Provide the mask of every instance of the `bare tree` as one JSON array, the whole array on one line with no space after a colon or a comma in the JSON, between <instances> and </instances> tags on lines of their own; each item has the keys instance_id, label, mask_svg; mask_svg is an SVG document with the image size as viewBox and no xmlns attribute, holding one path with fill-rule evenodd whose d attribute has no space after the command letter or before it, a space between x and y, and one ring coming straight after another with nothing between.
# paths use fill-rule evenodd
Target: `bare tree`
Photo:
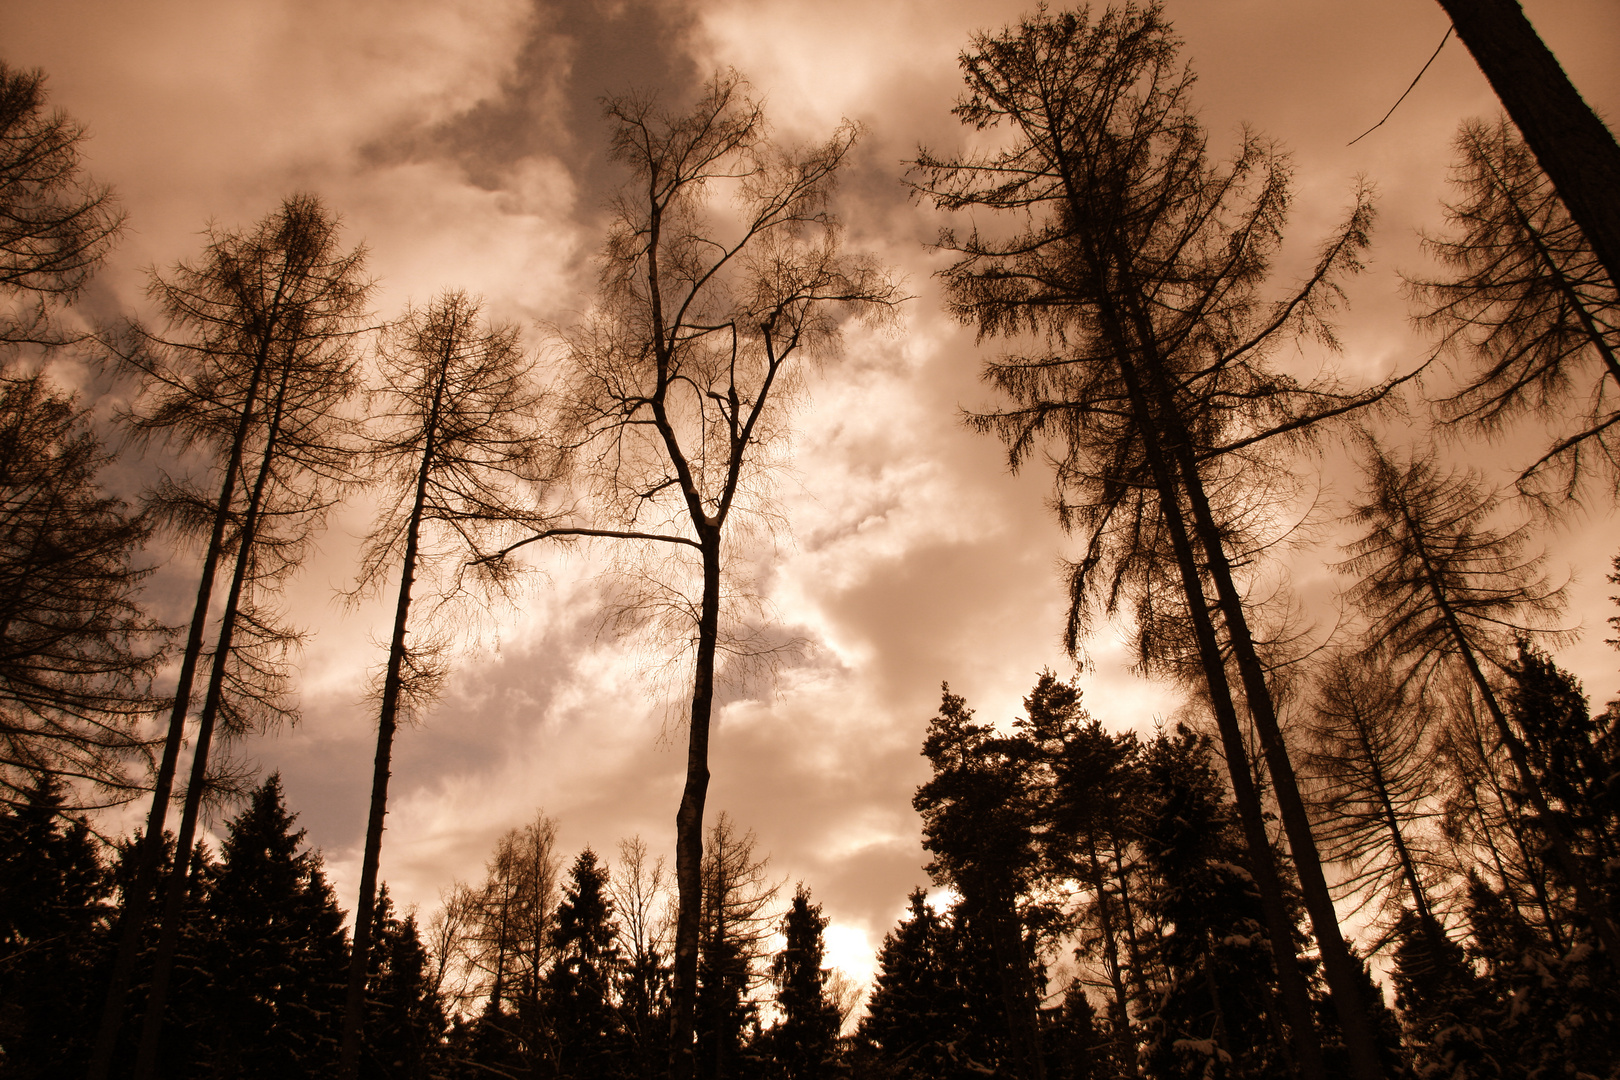
<instances>
[{"instance_id":1,"label":"bare tree","mask_svg":"<svg viewBox=\"0 0 1620 1080\"><path fill-rule=\"evenodd\" d=\"M1430 452L1403 462L1369 441L1366 489L1351 518L1368 531L1346 548L1351 557L1341 566L1359 579L1347 595L1372 621L1370 633L1408 666L1408 679L1417 684L1441 665L1456 665L1471 683L1517 773L1520 789L1535 811L1555 861L1576 894L1577 902L1610 954L1620 955L1620 935L1570 840L1563 814L1549 804L1522 738L1510 723L1487 668L1505 671L1518 640L1541 629L1563 608L1562 589L1549 584L1542 570L1543 557L1526 555L1527 527L1501 532L1487 526L1497 502L1474 475L1441 472Z\"/></svg>"},{"instance_id":2,"label":"bare tree","mask_svg":"<svg viewBox=\"0 0 1620 1080\"><path fill-rule=\"evenodd\" d=\"M563 536L609 537L637 544L642 556L659 547L668 555L634 585L620 611L629 621L657 624L671 641L690 642L692 670L686 781L676 821L677 908L671 1046L678 1074L690 1074L711 716L718 656L743 657L771 646L745 634L725 610L749 591L736 585L747 568L736 549L742 531L767 523L758 500L773 462L786 446L785 410L803 386L803 367L835 349L842 317L881 315L901 299L895 285L871 260L844 255L828 197L858 132L845 123L826 144L789 151L768 140L764 114L734 74L715 78L689 114L673 114L643 96L610 100L614 156L631 170L632 180L615 202L596 309L569 338L572 383L564 410L579 468L607 520L543 530L523 543Z\"/></svg>"},{"instance_id":3,"label":"bare tree","mask_svg":"<svg viewBox=\"0 0 1620 1080\"><path fill-rule=\"evenodd\" d=\"M1445 933L1430 899L1433 860L1420 842L1423 827L1440 811L1434 799L1440 772L1432 755L1433 710L1424 698L1389 671L1390 658L1375 652L1363 656L1340 654L1330 657L1315 683L1310 716L1305 725L1307 745L1303 766L1312 785L1311 802L1324 854L1347 870L1337 887L1373 906L1375 916L1393 899L1398 912L1401 885L1426 934L1435 939Z\"/></svg>"},{"instance_id":4,"label":"bare tree","mask_svg":"<svg viewBox=\"0 0 1620 1080\"><path fill-rule=\"evenodd\" d=\"M767 873L769 856L755 857L756 838L752 830L740 834L727 814L721 813L709 832L703 866L703 900L696 1010L698 1051L707 1058L702 1074L723 1080L739 1075L736 1054L754 1012L751 995L768 980L768 944L779 918L774 904L782 882L771 882Z\"/></svg>"},{"instance_id":5,"label":"bare tree","mask_svg":"<svg viewBox=\"0 0 1620 1080\"><path fill-rule=\"evenodd\" d=\"M639 836L621 841L619 861L609 885L618 920L618 945L624 960L620 997L636 1071L647 1080L667 1065L667 1052L659 1053L664 1044L658 1025L667 1036L668 957L673 923L664 858L649 859L646 845Z\"/></svg>"},{"instance_id":6,"label":"bare tree","mask_svg":"<svg viewBox=\"0 0 1620 1080\"><path fill-rule=\"evenodd\" d=\"M252 232L213 230L202 262L176 265L169 279L154 275L150 291L171 325L174 337L159 336L137 325L113 347L119 363L140 375L144 389L130 420L138 434L203 454L216 495L174 483L158 495L176 525L205 533L201 574L143 840L90 1071L93 1080L107 1076L140 937L148 920L147 898L162 858L163 831L220 562L236 556L201 713L177 851L189 853L207 777L210 744L216 720L246 721L259 706L278 714L280 687L262 685L261 676L279 674L278 654L290 641L258 594L294 568L331 499L326 490L342 476L349 454L332 440L333 410L354 388L350 345L370 287L362 276L364 250L341 251L336 219L311 195L292 196ZM148 1070L154 1064L170 943L160 954L140 1059ZM177 914L192 860L181 856L172 871L167 905ZM177 932L177 918L165 918L165 935Z\"/></svg>"},{"instance_id":7,"label":"bare tree","mask_svg":"<svg viewBox=\"0 0 1620 1080\"><path fill-rule=\"evenodd\" d=\"M1418 321L1438 334L1442 349L1459 356L1465 384L1439 405L1447 421L1492 434L1523 414L1541 417L1556 431L1552 446L1520 473L1520 490L1572 500L1589 472L1607 473L1612 484L1620 485L1615 432L1620 419L1620 293L1526 146L1504 120L1490 126L1474 121L1464 124L1456 142L1460 160L1453 177L1464 199L1445 208L1452 234L1427 238L1427 246L1452 273L1441 280L1409 280L1409 288L1422 307Z\"/></svg>"},{"instance_id":8,"label":"bare tree","mask_svg":"<svg viewBox=\"0 0 1620 1080\"><path fill-rule=\"evenodd\" d=\"M508 520L506 488L534 473L541 447L531 432L538 402L515 327L480 327L478 303L462 293L448 293L390 329L381 357L381 386L372 396L368 434L370 454L388 488L380 518L364 546L359 589L376 593L398 565L400 576L388 655L382 678L377 741L348 987L340 1073L352 1077L359 1068L365 1010L366 965L369 954L393 741L399 719L432 702L444 676L443 642L411 626L413 593L419 584L429 585L429 616L460 594L467 560L478 554L482 537Z\"/></svg>"},{"instance_id":9,"label":"bare tree","mask_svg":"<svg viewBox=\"0 0 1620 1080\"><path fill-rule=\"evenodd\" d=\"M1313 1078L1325 1075L1309 1000L1297 972L1284 908L1227 669L1231 657L1257 732L1356 1076L1370 1080L1381 1074L1358 966L1339 930L1235 566L1234 508L1261 495L1256 480L1283 475L1281 449L1308 439L1317 424L1383 398L1393 384L1353 393L1326 378L1302 384L1267 363L1281 343L1313 337L1330 347L1340 278L1359 269L1373 210L1360 191L1343 227L1324 244L1309 277L1272 304L1261 295L1286 217L1289 169L1274 147L1249 133L1230 162L1212 166L1188 99L1192 74L1176 65L1176 43L1158 7L1108 11L1093 25L1081 14L1038 15L998 35L980 35L962 61L969 90L955 110L964 123L981 130L1004 125L1013 135L999 150L950 159L920 154L917 191L945 210L1003 210L1012 235L942 232L940 244L959 258L944 272L951 310L985 335L1021 339L1035 351L989 364L985 375L1013 404L970 421L1005 440L1014 468L1050 445L1061 520L1090 534L1071 578L1070 645L1078 644L1097 606L1136 605L1145 660L1163 659L1163 643L1195 651L1215 713L1264 907L1300 1066ZM1161 610L1184 612L1186 628L1161 644ZM1164 586L1180 590L1180 600L1163 599Z\"/></svg>"},{"instance_id":10,"label":"bare tree","mask_svg":"<svg viewBox=\"0 0 1620 1080\"><path fill-rule=\"evenodd\" d=\"M79 148L86 135L84 128L60 111L46 112L45 76L39 70L19 71L0 63L0 297L12 304L9 310L0 311L0 349L30 343L50 346L62 338L50 325L51 306L75 298L115 241L125 217L110 189L91 180L82 171ZM0 353L0 363L10 358Z\"/></svg>"}]
</instances>

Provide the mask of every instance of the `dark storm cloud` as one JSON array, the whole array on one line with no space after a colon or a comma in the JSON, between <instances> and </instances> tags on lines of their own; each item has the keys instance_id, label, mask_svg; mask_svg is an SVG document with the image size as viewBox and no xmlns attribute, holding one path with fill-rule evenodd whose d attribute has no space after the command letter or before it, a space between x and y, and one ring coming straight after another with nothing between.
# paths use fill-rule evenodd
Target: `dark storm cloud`
<instances>
[{"instance_id":1,"label":"dark storm cloud","mask_svg":"<svg viewBox=\"0 0 1620 1080\"><path fill-rule=\"evenodd\" d=\"M580 211L592 215L620 178L607 157L602 99L631 93L650 95L677 105L685 100L708 73L699 71L684 44L695 29L693 12L683 4L654 0L535 0L522 44L498 92L449 117L428 123L409 123L364 145L361 155L374 165L440 160L455 162L474 186L498 191L510 183L513 166L530 158L562 158L585 194Z\"/></svg>"}]
</instances>

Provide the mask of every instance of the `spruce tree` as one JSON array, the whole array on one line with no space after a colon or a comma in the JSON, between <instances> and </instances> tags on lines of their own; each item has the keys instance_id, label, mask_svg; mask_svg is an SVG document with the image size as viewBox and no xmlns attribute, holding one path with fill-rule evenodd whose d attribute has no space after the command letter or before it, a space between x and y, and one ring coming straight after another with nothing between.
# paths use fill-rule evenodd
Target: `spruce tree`
<instances>
[{"instance_id":1,"label":"spruce tree","mask_svg":"<svg viewBox=\"0 0 1620 1080\"><path fill-rule=\"evenodd\" d=\"M557 957L546 977L554 1052L555 1076L585 1080L622 1075L626 1049L624 1035L611 993L622 962L617 945L613 903L607 890L608 872L589 847L576 858L557 913L553 941Z\"/></svg>"},{"instance_id":2,"label":"spruce tree","mask_svg":"<svg viewBox=\"0 0 1620 1080\"><path fill-rule=\"evenodd\" d=\"M776 1002L782 1018L767 1033L765 1048L773 1075L783 1080L820 1080L831 1075L838 1042L840 1020L836 1006L828 1000L825 991L827 969L822 966L824 951L823 932L828 922L801 881L781 925L785 946L772 963L772 978L777 990Z\"/></svg>"},{"instance_id":3,"label":"spruce tree","mask_svg":"<svg viewBox=\"0 0 1620 1080\"><path fill-rule=\"evenodd\" d=\"M1179 725L1174 733L1162 733L1148 745L1143 760L1147 803L1142 826L1143 855L1152 882L1146 899L1164 930L1160 949L1169 984L1154 1014L1144 1019L1150 1038L1147 1057L1151 1074L1161 1078L1281 1076L1288 1071L1271 953L1264 941L1264 917L1234 810L1214 769L1210 740Z\"/></svg>"},{"instance_id":4,"label":"spruce tree","mask_svg":"<svg viewBox=\"0 0 1620 1080\"><path fill-rule=\"evenodd\" d=\"M19 806L0 804L0 1075L23 1080L81 1073L87 1059L89 1011L101 974L98 963L110 924L113 879L85 822L62 817L63 799L49 775L27 790Z\"/></svg>"},{"instance_id":5,"label":"spruce tree","mask_svg":"<svg viewBox=\"0 0 1620 1080\"><path fill-rule=\"evenodd\" d=\"M385 884L379 891L373 913L374 934L367 969L367 1053L362 1056L360 1076L365 1080L428 1080L443 1056L442 1040L447 1025L442 1007L428 977L428 955L420 939L414 913L398 919Z\"/></svg>"},{"instance_id":6,"label":"spruce tree","mask_svg":"<svg viewBox=\"0 0 1620 1080\"><path fill-rule=\"evenodd\" d=\"M329 1076L336 1070L347 947L342 915L324 875L319 854L303 848L304 830L294 830L296 817L285 808L279 774L273 774L253 794L247 808L231 822L209 904L213 930L207 969L215 982L210 1029L205 1034L207 1071L215 1075L271 1080Z\"/></svg>"}]
</instances>

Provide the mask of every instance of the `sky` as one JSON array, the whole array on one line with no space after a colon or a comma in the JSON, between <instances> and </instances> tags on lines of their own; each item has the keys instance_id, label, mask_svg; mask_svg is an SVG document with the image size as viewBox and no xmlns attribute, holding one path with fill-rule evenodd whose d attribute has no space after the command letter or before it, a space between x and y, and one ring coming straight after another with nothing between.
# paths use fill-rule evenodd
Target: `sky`
<instances>
[{"instance_id":1,"label":"sky","mask_svg":"<svg viewBox=\"0 0 1620 1080\"><path fill-rule=\"evenodd\" d=\"M785 529L760 574L781 632L804 643L772 677L729 690L716 711L708 808L753 831L777 878L805 883L831 919L828 960L865 980L876 948L926 874L912 792L928 775L919 745L945 681L987 720L1010 722L1041 669L1076 673L1061 647L1060 560L1072 547L1045 509L1050 482L1037 466L1011 477L998 444L963 427L961 412L992 403L977 374L990 352L940 310L936 212L911 200L900 178L920 147L947 154L964 142L950 108L961 87L956 59L974 31L999 29L1027 9L1003 0L142 0L11 0L0 7L0 60L46 71L52 100L88 127L87 168L118 191L129 225L83 305L101 318L145 311L146 271L196 255L204 225L251 226L293 191L315 191L344 219L346 242L367 244L380 319L452 287L483 296L491 316L523 325L530 348L554 363L556 334L590 306L609 198L623 178L608 156L600 99L637 90L679 106L713 73L733 67L754 85L781 141L823 139L843 117L865 128L836 198L848 250L871 252L895 270L911 297L894 329L848 331L841 356L816 373L794 423L795 462L779 488ZM398 737L382 872L396 898L429 914L451 880L476 881L498 835L543 811L556 820L564 857L588 845L608 859L631 834L670 857L685 754L678 696L649 675L660 657L601 629L600 551L547 558L518 602L468 624L467 644L441 702ZM1298 274L1364 177L1379 193L1374 249L1341 320L1342 355L1298 357L1368 381L1419 363L1427 346L1411 329L1398 275L1429 271L1418 235L1440 228L1452 139L1461 120L1496 116L1496 99L1455 38L1385 125L1353 144L1399 98L1446 33L1445 15L1429 0L1166 0L1198 79L1193 95L1217 156L1249 125L1292 151L1296 197L1280 277ZM303 721L236 751L281 776L346 908L353 907L376 721L366 690L388 629L382 603L342 606L367 508L340 512L287 600L308 638L299 666ZM1560 657L1599 704L1620 693L1615 654L1604 643L1614 515L1604 506L1543 536L1554 569L1572 576L1570 624L1585 631ZM1608 116L1620 112L1620 7L1607 0L1526 0L1524 9L1589 103ZM1106 627L1088 646L1091 665L1079 676L1088 709L1111 727L1150 731L1182 707L1176 689L1139 678L1120 634ZM1324 629L1335 622L1335 531L1327 524L1285 558L1301 606ZM179 554L153 580L149 600L179 622L191 564ZM1316 496L1325 523L1355 494L1354 475L1330 452ZM1498 479L1524 454L1512 443L1452 451ZM148 467L129 451L119 467L134 476Z\"/></svg>"}]
</instances>

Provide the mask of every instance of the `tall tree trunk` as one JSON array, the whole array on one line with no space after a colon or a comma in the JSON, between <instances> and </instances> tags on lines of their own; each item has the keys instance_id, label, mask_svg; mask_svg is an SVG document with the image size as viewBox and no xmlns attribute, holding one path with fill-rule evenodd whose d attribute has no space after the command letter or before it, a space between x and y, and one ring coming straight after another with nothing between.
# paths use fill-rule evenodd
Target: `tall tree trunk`
<instances>
[{"instance_id":1,"label":"tall tree trunk","mask_svg":"<svg viewBox=\"0 0 1620 1080\"><path fill-rule=\"evenodd\" d=\"M693 1043L702 893L703 817L709 780L708 757L718 631L720 580L720 525L700 521L703 565L703 591L690 718L686 781L676 819L677 924L671 1012L671 1075L679 1080L688 1080L697 1074Z\"/></svg>"},{"instance_id":2,"label":"tall tree trunk","mask_svg":"<svg viewBox=\"0 0 1620 1080\"><path fill-rule=\"evenodd\" d=\"M135 1080L151 1080L156 1064L167 995L192 869L192 851L205 783L213 733L222 698L226 667L238 620L241 598L251 566L265 490L275 457L291 364L284 366L258 471L237 541L236 563L222 618L203 709L199 721L174 862L170 874L152 980L135 1065Z\"/></svg>"},{"instance_id":3,"label":"tall tree trunk","mask_svg":"<svg viewBox=\"0 0 1620 1080\"><path fill-rule=\"evenodd\" d=\"M1620 149L1610 131L1584 101L1522 11L1517 0L1437 0L1519 130L1614 283L1620 286L1620 202L1614 195L1620 188Z\"/></svg>"},{"instance_id":4,"label":"tall tree trunk","mask_svg":"<svg viewBox=\"0 0 1620 1080\"><path fill-rule=\"evenodd\" d=\"M243 401L214 512L212 527L201 573L191 623L174 694L162 758L154 783L153 798L144 835L136 853L135 873L129 892L123 897L118 948L87 1073L89 1080L108 1080L124 1013L127 995L150 913L149 908L164 847L164 827L193 687L201 652L213 587L247 441L253 422L259 388L268 361L268 340L258 355ZM186 857L177 849L176 862Z\"/></svg>"},{"instance_id":5,"label":"tall tree trunk","mask_svg":"<svg viewBox=\"0 0 1620 1080\"><path fill-rule=\"evenodd\" d=\"M1293 859L1350 1060L1352 1076L1359 1080L1381 1080L1383 1073L1359 968L1341 932L1307 814L1277 718L1263 666L1257 654L1219 530L1196 471L1191 471L1191 452L1185 441L1177 438L1175 450L1183 459L1183 478L1194 514L1195 528L1210 571L1251 716L1260 738L1261 748Z\"/></svg>"},{"instance_id":6,"label":"tall tree trunk","mask_svg":"<svg viewBox=\"0 0 1620 1080\"><path fill-rule=\"evenodd\" d=\"M1121 327L1110 328L1120 354L1120 370L1126 384L1160 500L1161 510L1172 542L1216 722L1256 884L1266 922L1281 996L1289 1018L1297 1064L1305 1080L1326 1080L1327 1074L1307 985L1299 969L1292 939L1293 923L1283 899L1281 879L1273 854L1227 674L1186 524L1171 463L1166 459L1162 441L1164 435L1126 345L1128 339Z\"/></svg>"},{"instance_id":7,"label":"tall tree trunk","mask_svg":"<svg viewBox=\"0 0 1620 1080\"><path fill-rule=\"evenodd\" d=\"M452 323L438 371L412 503L379 714L379 724L360 884L348 978L339 1071L340 1080L355 1080L359 1072L365 1014L365 986L374 931L374 910L391 766L391 749L396 730L409 616L427 489L435 456L439 417L454 338Z\"/></svg>"}]
</instances>

